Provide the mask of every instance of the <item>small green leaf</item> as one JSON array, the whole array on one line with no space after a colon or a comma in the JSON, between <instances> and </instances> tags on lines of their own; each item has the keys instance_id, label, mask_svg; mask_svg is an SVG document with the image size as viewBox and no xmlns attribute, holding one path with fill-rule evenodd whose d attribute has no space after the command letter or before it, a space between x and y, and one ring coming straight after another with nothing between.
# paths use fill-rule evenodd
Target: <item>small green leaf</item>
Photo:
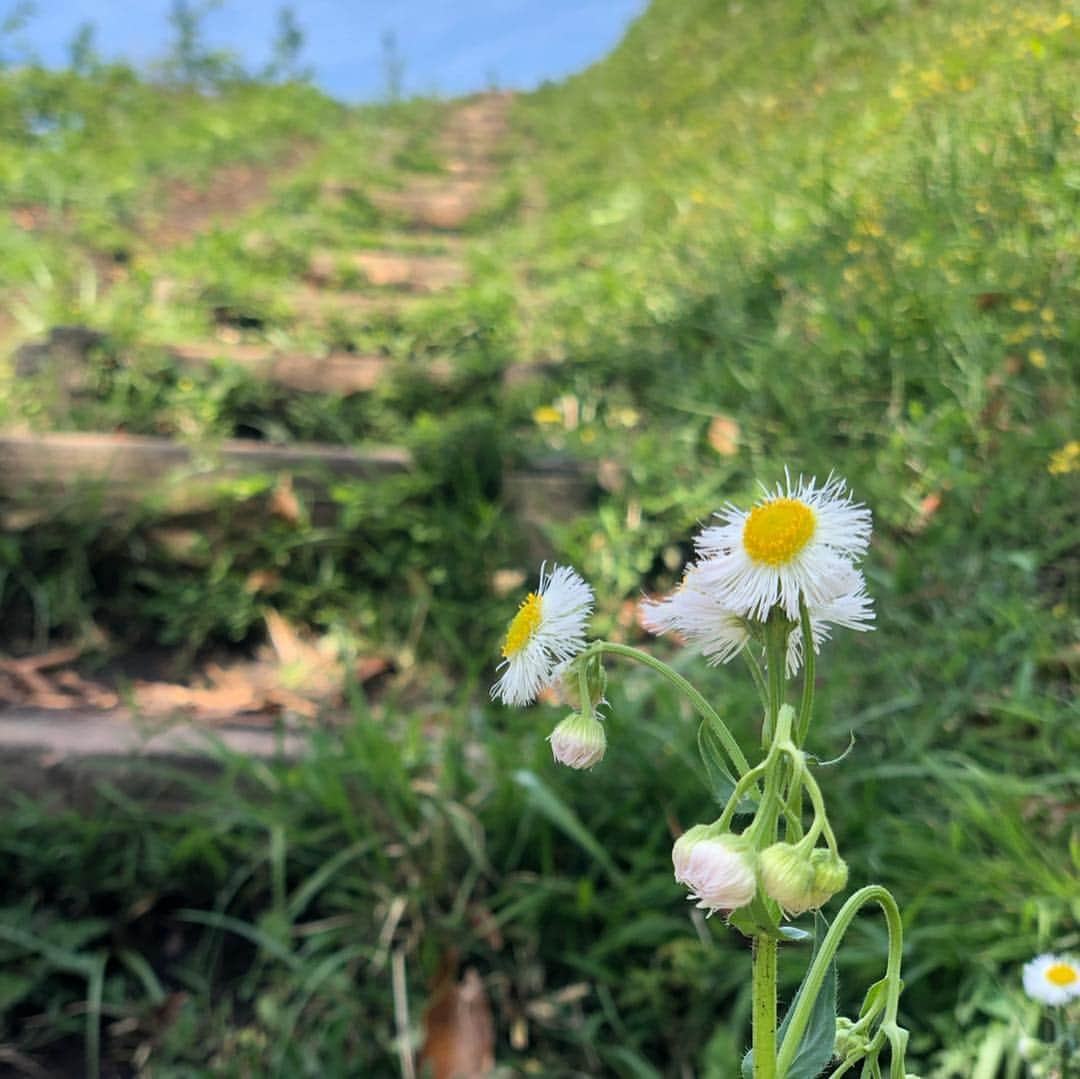
<instances>
[{"instance_id":1,"label":"small green leaf","mask_svg":"<svg viewBox=\"0 0 1080 1079\"><path fill-rule=\"evenodd\" d=\"M750 938L763 934L777 940L783 941L800 938L789 936L789 927L780 927L778 919L778 909L772 901L765 900L759 892L749 904L732 912L728 920L729 924Z\"/></svg>"},{"instance_id":2,"label":"small green leaf","mask_svg":"<svg viewBox=\"0 0 1080 1079\"><path fill-rule=\"evenodd\" d=\"M718 804L725 805L735 789L736 781L728 767L726 755L721 741L705 720L698 727L698 748L706 772L707 784L712 795ZM755 811L756 803L745 795L739 802L736 808L736 814L750 814Z\"/></svg>"},{"instance_id":3,"label":"small green leaf","mask_svg":"<svg viewBox=\"0 0 1080 1079\"><path fill-rule=\"evenodd\" d=\"M860 1019L877 1012L884 1006L884 1000L882 999L887 991L888 982L887 978L882 978L867 989L859 1015Z\"/></svg>"},{"instance_id":4,"label":"small green leaf","mask_svg":"<svg viewBox=\"0 0 1080 1079\"><path fill-rule=\"evenodd\" d=\"M817 1079L833 1055L836 1031L837 997L837 971L834 959L827 969L791 1066L786 1075L786 1079ZM805 985L804 979L778 1032L778 1044L782 1046L792 1014L802 995ZM817 955L819 943L825 934L825 920L819 918L814 951L811 961L811 967Z\"/></svg>"}]
</instances>

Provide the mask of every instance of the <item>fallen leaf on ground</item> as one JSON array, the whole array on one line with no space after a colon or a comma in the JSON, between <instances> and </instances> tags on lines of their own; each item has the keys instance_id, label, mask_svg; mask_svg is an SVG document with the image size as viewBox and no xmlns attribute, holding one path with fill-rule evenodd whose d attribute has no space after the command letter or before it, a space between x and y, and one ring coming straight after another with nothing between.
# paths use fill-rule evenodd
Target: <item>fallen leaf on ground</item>
<instances>
[{"instance_id":1,"label":"fallen leaf on ground","mask_svg":"<svg viewBox=\"0 0 1080 1079\"><path fill-rule=\"evenodd\" d=\"M456 981L456 960L445 960L442 971L435 985L431 1000L424 1014L424 1041L419 1058L430 1066L433 1079L480 1079L491 1074L494 1067L494 1027L489 1003L482 979L474 969L468 969L460 982Z\"/></svg>"}]
</instances>

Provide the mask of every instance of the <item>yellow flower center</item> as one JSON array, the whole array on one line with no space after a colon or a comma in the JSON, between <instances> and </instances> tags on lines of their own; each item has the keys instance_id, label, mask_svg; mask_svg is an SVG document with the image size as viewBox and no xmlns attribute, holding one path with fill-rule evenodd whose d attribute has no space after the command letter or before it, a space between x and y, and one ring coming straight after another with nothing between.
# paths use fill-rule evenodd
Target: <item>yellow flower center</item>
<instances>
[{"instance_id":1,"label":"yellow flower center","mask_svg":"<svg viewBox=\"0 0 1080 1079\"><path fill-rule=\"evenodd\" d=\"M502 652L503 658L508 658L520 651L530 640L540 625L542 617L542 597L535 593L530 593L522 603L508 630Z\"/></svg>"},{"instance_id":2,"label":"yellow flower center","mask_svg":"<svg viewBox=\"0 0 1080 1079\"><path fill-rule=\"evenodd\" d=\"M1046 977L1049 982L1058 987L1070 986L1080 980L1080 974L1073 965L1065 963L1056 963L1046 968Z\"/></svg>"},{"instance_id":3,"label":"yellow flower center","mask_svg":"<svg viewBox=\"0 0 1080 1079\"><path fill-rule=\"evenodd\" d=\"M804 548L814 534L816 523L814 512L803 503L795 499L779 498L751 510L744 525L743 544L752 560L774 566L787 563Z\"/></svg>"}]
</instances>

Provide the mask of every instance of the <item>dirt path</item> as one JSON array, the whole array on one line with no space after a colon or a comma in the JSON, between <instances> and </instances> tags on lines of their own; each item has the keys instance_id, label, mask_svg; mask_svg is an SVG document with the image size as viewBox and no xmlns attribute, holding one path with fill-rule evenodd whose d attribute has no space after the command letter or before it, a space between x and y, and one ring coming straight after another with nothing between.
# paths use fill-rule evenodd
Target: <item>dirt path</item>
<instances>
[{"instance_id":1,"label":"dirt path","mask_svg":"<svg viewBox=\"0 0 1080 1079\"><path fill-rule=\"evenodd\" d=\"M178 748L170 741L141 745L132 732L136 718L165 720L179 715L200 727L266 728L279 719L302 723L340 708L344 670L322 642L308 640L302 627L290 628L279 620L267 653L226 667L211 665L183 683L155 682L139 689L135 710L121 707L114 686L80 674L77 659L59 649L42 656L0 660L0 759L13 754L46 765L51 761L75 761L87 757L128 759L138 753L174 755ZM418 292L458 287L467 281L466 265L455 252L468 245L460 229L490 196L498 171L494 156L507 131L508 95L475 98L451 111L437 143L448 167L445 175L416 177L386 196L414 229L436 228L444 254L415 251L417 232L401 231L401 220L386 224L386 249L315 254L305 290L319 300L380 303L389 295L406 304ZM268 200L273 184L308 161L312 146L296 148L275 164L228 166L201 192L176 184L159 218L150 224L144 238L158 248L186 242L220 218L236 218ZM263 346L234 344L238 361L268 378L302 390L315 388L308 374L327 375L325 357L280 356ZM340 356L336 378L353 378L352 389L368 389L382 369L364 357ZM310 692L284 691L278 672L285 662L295 664L298 654L312 670ZM199 363L215 357L230 358L228 343L174 345L177 362ZM365 292L333 288L337 267L344 261L367 280ZM361 680L379 677L392 668L392 657L368 656ZM29 448L36 463L48 457L46 442L38 437ZM100 479L110 481L115 469L114 453L102 467ZM67 471L78 472L92 457L83 452ZM91 720L94 737L85 737ZM306 447L291 447L301 456ZM146 465L134 464L141 475Z\"/></svg>"}]
</instances>

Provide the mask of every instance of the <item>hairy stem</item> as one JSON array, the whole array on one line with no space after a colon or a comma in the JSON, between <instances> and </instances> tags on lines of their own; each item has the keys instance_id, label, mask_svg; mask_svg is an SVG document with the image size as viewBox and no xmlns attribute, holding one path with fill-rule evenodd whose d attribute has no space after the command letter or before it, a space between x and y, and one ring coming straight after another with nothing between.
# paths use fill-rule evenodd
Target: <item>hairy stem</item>
<instances>
[{"instance_id":1,"label":"hairy stem","mask_svg":"<svg viewBox=\"0 0 1080 1079\"><path fill-rule=\"evenodd\" d=\"M778 1079L776 1054L777 1046L777 975L778 941L765 934L758 934L753 941L752 1004L753 1042L753 1079Z\"/></svg>"}]
</instances>

